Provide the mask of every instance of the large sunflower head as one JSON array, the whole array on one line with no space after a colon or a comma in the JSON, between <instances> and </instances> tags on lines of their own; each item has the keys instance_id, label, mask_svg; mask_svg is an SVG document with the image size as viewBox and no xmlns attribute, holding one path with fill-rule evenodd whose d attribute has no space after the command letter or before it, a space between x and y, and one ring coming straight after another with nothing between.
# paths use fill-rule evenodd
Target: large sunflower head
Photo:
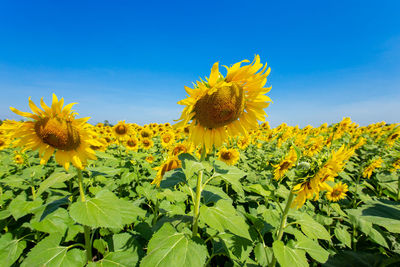
<instances>
[{"instance_id":1,"label":"large sunflower head","mask_svg":"<svg viewBox=\"0 0 400 267\"><path fill-rule=\"evenodd\" d=\"M21 123L14 133L14 137L19 139L17 145L26 149L39 150L39 154L41 158L41 164L45 164L55 151L55 158L57 162L68 170L71 162L77 168L82 169L88 159L96 159L95 152L89 147L92 145L98 145L98 142L90 137L89 131L87 130L88 124L86 123L89 118L75 119L76 113L71 110L75 103L69 104L63 107L64 103L64 98L58 100L57 96L53 93L53 101L51 107L47 106L41 98L41 109L34 104L29 97L29 105L33 113L23 112L11 107L12 112L32 120Z\"/></svg>"},{"instance_id":2,"label":"large sunflower head","mask_svg":"<svg viewBox=\"0 0 400 267\"><path fill-rule=\"evenodd\" d=\"M265 121L266 114L264 110L271 101L269 97L265 95L271 88L264 88L270 69L260 63L260 57L257 55L252 63L242 67L241 65L250 61L245 60L237 63L230 67L226 67L227 73L225 77L219 72L219 67L218 62L213 65L210 76L206 82L202 80L196 84L194 89L185 87L186 92L190 95L186 99L179 101L178 104L185 105L177 127L185 126L189 125L189 140L196 145L200 144L205 146L208 152L213 146L220 147L228 136L235 136L241 133L246 136L249 131L258 127L258 121Z\"/></svg>"}]
</instances>

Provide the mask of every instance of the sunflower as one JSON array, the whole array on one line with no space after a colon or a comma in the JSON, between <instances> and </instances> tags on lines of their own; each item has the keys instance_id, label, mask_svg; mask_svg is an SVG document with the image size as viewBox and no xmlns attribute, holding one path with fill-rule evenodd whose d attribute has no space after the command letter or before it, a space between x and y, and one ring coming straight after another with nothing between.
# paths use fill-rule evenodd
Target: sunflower
<instances>
[{"instance_id":1,"label":"sunflower","mask_svg":"<svg viewBox=\"0 0 400 267\"><path fill-rule=\"evenodd\" d=\"M126 121L119 121L118 124L117 124L113 127L113 131L114 135L118 138L123 138L129 135L130 133L130 129L129 125L124 122Z\"/></svg>"},{"instance_id":2,"label":"sunflower","mask_svg":"<svg viewBox=\"0 0 400 267\"><path fill-rule=\"evenodd\" d=\"M133 151L137 151L139 146L139 140L135 137L130 137L125 143L126 150L127 149Z\"/></svg>"},{"instance_id":3,"label":"sunflower","mask_svg":"<svg viewBox=\"0 0 400 267\"><path fill-rule=\"evenodd\" d=\"M294 186L292 190L295 195L296 193L296 197L293 201L291 205L292 209L294 207L298 208L302 207L307 199L312 199L315 195L315 199L318 199L318 191L316 190L318 187L318 181L308 176L309 177L302 178L300 182Z\"/></svg>"},{"instance_id":4,"label":"sunflower","mask_svg":"<svg viewBox=\"0 0 400 267\"><path fill-rule=\"evenodd\" d=\"M51 107L48 107L44 102L42 97L41 102L42 110L35 105L29 97L29 105L33 113L23 112L11 107L9 108L15 113L33 120L21 123L15 131L13 135L15 138L19 138L17 145L26 149L39 150L39 154L41 158L40 164L45 164L55 151L55 160L67 170L68 170L71 162L77 168L82 170L88 159L96 159L95 152L89 147L92 145L97 145L97 141L91 139L86 127L88 118L75 119L76 113L70 110L75 103L68 104L63 108L64 98L58 99L54 93Z\"/></svg>"},{"instance_id":5,"label":"sunflower","mask_svg":"<svg viewBox=\"0 0 400 267\"><path fill-rule=\"evenodd\" d=\"M245 66L241 66L242 63L250 61L245 60L237 63L230 67L227 67L227 75L224 77L219 71L218 62L213 65L210 76L206 82L202 80L197 82L194 89L185 87L186 92L190 95L186 99L179 101L178 104L186 106L183 111L181 116L178 120L176 127L183 127L189 125L189 140L196 145L205 146L208 152L214 146L219 148L229 136L235 136L241 133L243 136L247 136L247 132L258 127L258 121L265 121L266 114L264 110L268 106L271 101L269 97L264 94L270 91L271 87L267 88L264 87L271 69L260 63L260 57L256 55L254 61L250 64Z\"/></svg>"},{"instance_id":6,"label":"sunflower","mask_svg":"<svg viewBox=\"0 0 400 267\"><path fill-rule=\"evenodd\" d=\"M141 140L141 147L145 149L146 150L147 150L153 147L154 145L154 143L152 139L145 138Z\"/></svg>"},{"instance_id":7,"label":"sunflower","mask_svg":"<svg viewBox=\"0 0 400 267\"><path fill-rule=\"evenodd\" d=\"M151 164L151 162L152 164L154 160L154 156L152 155L148 155L145 159L147 162Z\"/></svg>"},{"instance_id":8,"label":"sunflower","mask_svg":"<svg viewBox=\"0 0 400 267\"><path fill-rule=\"evenodd\" d=\"M14 155L14 162L19 165L22 165L25 161L23 155L19 153L16 153L15 157Z\"/></svg>"},{"instance_id":9,"label":"sunflower","mask_svg":"<svg viewBox=\"0 0 400 267\"><path fill-rule=\"evenodd\" d=\"M167 159L165 162L158 167L153 169L157 170L157 173L155 179L153 180L151 184L156 184L158 188L159 187L162 179L166 172L176 169L181 167L181 162L177 157L174 157Z\"/></svg>"},{"instance_id":10,"label":"sunflower","mask_svg":"<svg viewBox=\"0 0 400 267\"><path fill-rule=\"evenodd\" d=\"M250 139L247 137L240 136L237 141L237 145L239 149L243 150L247 148L248 147L250 143Z\"/></svg>"},{"instance_id":11,"label":"sunflower","mask_svg":"<svg viewBox=\"0 0 400 267\"><path fill-rule=\"evenodd\" d=\"M173 156L178 156L179 154L186 153L190 153L192 150L192 146L189 144L185 142L183 143L177 143L173 145L170 149L170 154Z\"/></svg>"},{"instance_id":12,"label":"sunflower","mask_svg":"<svg viewBox=\"0 0 400 267\"><path fill-rule=\"evenodd\" d=\"M346 192L348 191L348 187L347 184L342 184L342 182L339 182L331 189L326 193L326 198L330 201L336 202L340 200L340 199L344 199L346 196Z\"/></svg>"},{"instance_id":13,"label":"sunflower","mask_svg":"<svg viewBox=\"0 0 400 267\"><path fill-rule=\"evenodd\" d=\"M285 157L280 163L276 165L271 165L275 168L274 173L274 179L277 180L281 179L287 171L295 165L297 159L297 155L295 151L292 146L289 152Z\"/></svg>"},{"instance_id":14,"label":"sunflower","mask_svg":"<svg viewBox=\"0 0 400 267\"><path fill-rule=\"evenodd\" d=\"M383 162L381 158L379 156L379 158L375 160L368 166L364 169L362 176L369 179L372 175L372 174L376 168L380 168L381 167Z\"/></svg>"},{"instance_id":15,"label":"sunflower","mask_svg":"<svg viewBox=\"0 0 400 267\"><path fill-rule=\"evenodd\" d=\"M223 147L218 153L218 159L224 162L229 165L235 165L239 159L240 157L240 153L235 149L228 149L225 147Z\"/></svg>"},{"instance_id":16,"label":"sunflower","mask_svg":"<svg viewBox=\"0 0 400 267\"><path fill-rule=\"evenodd\" d=\"M8 142L9 144L8 138L7 140L4 136L0 136L0 150L2 150L8 147Z\"/></svg>"},{"instance_id":17,"label":"sunflower","mask_svg":"<svg viewBox=\"0 0 400 267\"><path fill-rule=\"evenodd\" d=\"M139 134L141 138L145 138L150 139L153 137L153 131L151 129L143 128L143 129L139 131Z\"/></svg>"},{"instance_id":18,"label":"sunflower","mask_svg":"<svg viewBox=\"0 0 400 267\"><path fill-rule=\"evenodd\" d=\"M391 171L395 171L399 169L400 169L400 159L398 159L392 164L393 170Z\"/></svg>"},{"instance_id":19,"label":"sunflower","mask_svg":"<svg viewBox=\"0 0 400 267\"><path fill-rule=\"evenodd\" d=\"M163 147L165 147L169 146L174 143L175 139L175 134L170 131L166 131L168 132L164 132L161 136L161 143Z\"/></svg>"}]
</instances>

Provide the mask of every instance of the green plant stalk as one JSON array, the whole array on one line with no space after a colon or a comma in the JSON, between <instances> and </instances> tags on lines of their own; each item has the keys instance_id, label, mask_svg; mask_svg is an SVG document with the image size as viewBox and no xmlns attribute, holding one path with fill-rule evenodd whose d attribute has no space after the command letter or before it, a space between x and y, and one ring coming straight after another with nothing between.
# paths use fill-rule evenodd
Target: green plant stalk
<instances>
[{"instance_id":1,"label":"green plant stalk","mask_svg":"<svg viewBox=\"0 0 400 267\"><path fill-rule=\"evenodd\" d=\"M399 175L398 182L398 188L397 201L400 201L400 177Z\"/></svg>"},{"instance_id":2,"label":"green plant stalk","mask_svg":"<svg viewBox=\"0 0 400 267\"><path fill-rule=\"evenodd\" d=\"M196 193L196 198L194 202L194 212L192 228L192 237L193 237L197 236L198 230L198 221L200 209L200 205L201 195L203 187L202 181L203 175L203 170L200 170L198 174L197 180ZM205 146L203 146L201 155L200 162L204 161L206 152L205 151Z\"/></svg>"},{"instance_id":3,"label":"green plant stalk","mask_svg":"<svg viewBox=\"0 0 400 267\"><path fill-rule=\"evenodd\" d=\"M33 201L34 200L36 199L36 194L34 186L32 184L31 189Z\"/></svg>"},{"instance_id":4,"label":"green plant stalk","mask_svg":"<svg viewBox=\"0 0 400 267\"><path fill-rule=\"evenodd\" d=\"M87 258L87 262L91 262L92 258L92 249L90 235L91 230L89 226L84 226L84 230L85 246L86 254ZM81 201L84 202L86 201L83 186L83 182L82 171L79 169L77 169L78 175L79 192L80 192Z\"/></svg>"},{"instance_id":5,"label":"green plant stalk","mask_svg":"<svg viewBox=\"0 0 400 267\"><path fill-rule=\"evenodd\" d=\"M284 231L285 226L286 228L286 223L290 207L293 201L294 195L293 191L291 189L288 200L285 207L282 215L281 220L280 226L277 233L277 237L275 241L279 241L282 239ZM276 258L274 254L270 265L270 266L274 267L276 264L277 259Z\"/></svg>"},{"instance_id":6,"label":"green plant stalk","mask_svg":"<svg viewBox=\"0 0 400 267\"><path fill-rule=\"evenodd\" d=\"M196 192L196 197L194 205L194 211L193 222L192 235L194 238L197 234L198 230L198 223L200 204L202 188L202 184L203 170L200 170L198 174Z\"/></svg>"}]
</instances>

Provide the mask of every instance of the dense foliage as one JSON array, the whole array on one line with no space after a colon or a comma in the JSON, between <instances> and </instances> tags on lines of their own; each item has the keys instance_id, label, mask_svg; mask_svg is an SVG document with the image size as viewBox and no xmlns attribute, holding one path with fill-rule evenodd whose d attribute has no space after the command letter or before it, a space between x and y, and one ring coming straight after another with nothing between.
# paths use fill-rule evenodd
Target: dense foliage
<instances>
[{"instance_id":1,"label":"dense foliage","mask_svg":"<svg viewBox=\"0 0 400 267\"><path fill-rule=\"evenodd\" d=\"M231 138L222 152L215 149L208 153L185 142L188 133L182 128L176 129L167 124L153 124L142 127L134 124L119 124L112 127L101 124L90 128L93 139L98 140L98 146L92 146L96 151L97 160L89 160L83 171L72 167L67 171L52 157L41 166L38 152L30 150L23 151L13 145L13 139L2 127L0 133L0 252L1 266L245 266L265 266L277 263L281 266L396 266L400 260L400 130L398 126L381 123L360 127L345 118L342 122L328 126L298 128L285 125L272 129L265 123L247 137ZM129 136L114 135L118 125L130 127ZM1 126L10 129L19 123L6 121Z\"/></svg>"}]
</instances>

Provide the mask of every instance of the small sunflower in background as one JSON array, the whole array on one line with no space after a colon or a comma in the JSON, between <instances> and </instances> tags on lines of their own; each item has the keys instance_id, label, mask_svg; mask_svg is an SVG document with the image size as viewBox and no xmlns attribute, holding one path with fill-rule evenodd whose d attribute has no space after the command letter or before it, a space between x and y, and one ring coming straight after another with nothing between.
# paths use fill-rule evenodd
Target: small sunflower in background
<instances>
[{"instance_id":1,"label":"small sunflower in background","mask_svg":"<svg viewBox=\"0 0 400 267\"><path fill-rule=\"evenodd\" d=\"M339 182L332 188L327 191L326 196L326 197L329 201L336 202L346 197L346 192L348 192L348 188L347 184L342 184L342 182Z\"/></svg>"},{"instance_id":2,"label":"small sunflower in background","mask_svg":"<svg viewBox=\"0 0 400 267\"><path fill-rule=\"evenodd\" d=\"M225 77L219 72L219 67L218 62L213 65L209 78L205 81L198 81L194 89L185 87L186 92L190 95L186 99L179 101L178 104L186 106L178 120L176 127L182 127L189 126L189 140L196 145L204 146L208 152L214 147L220 147L229 136L235 136L241 134L245 137L250 130L258 128L258 121L265 121L266 114L264 109L269 106L270 98L264 94L270 91L271 87L267 88L265 86L270 70L267 66L260 63L260 58L257 54L253 62L245 66L241 65L250 61L246 60L237 63L230 67L226 67L227 73Z\"/></svg>"},{"instance_id":3,"label":"small sunflower in background","mask_svg":"<svg viewBox=\"0 0 400 267\"><path fill-rule=\"evenodd\" d=\"M154 134L152 130L147 128L144 128L139 131L139 136L144 139L150 139L152 138Z\"/></svg>"},{"instance_id":4,"label":"small sunflower in background","mask_svg":"<svg viewBox=\"0 0 400 267\"><path fill-rule=\"evenodd\" d=\"M225 147L223 147L218 153L218 159L224 162L228 165L235 165L239 159L240 157L240 153L235 149L228 149Z\"/></svg>"},{"instance_id":5,"label":"small sunflower in background","mask_svg":"<svg viewBox=\"0 0 400 267\"><path fill-rule=\"evenodd\" d=\"M379 158L375 160L368 166L364 169L362 176L369 179L372 175L372 174L377 168L381 168L383 162L382 158L379 157Z\"/></svg>"},{"instance_id":6,"label":"small sunflower in background","mask_svg":"<svg viewBox=\"0 0 400 267\"><path fill-rule=\"evenodd\" d=\"M292 146L289 152L285 157L280 163L276 165L271 165L275 168L274 173L274 179L277 180L281 179L285 174L288 170L294 166L297 160L297 155L295 151Z\"/></svg>"},{"instance_id":7,"label":"small sunflower in background","mask_svg":"<svg viewBox=\"0 0 400 267\"><path fill-rule=\"evenodd\" d=\"M19 165L21 165L25 163L25 159L23 155L21 153L17 152L15 152L14 159L13 157L15 163Z\"/></svg>"},{"instance_id":8,"label":"small sunflower in background","mask_svg":"<svg viewBox=\"0 0 400 267\"><path fill-rule=\"evenodd\" d=\"M147 150L153 147L154 145L154 143L152 139L145 138L141 140L141 147L146 150Z\"/></svg>"},{"instance_id":9,"label":"small sunflower in background","mask_svg":"<svg viewBox=\"0 0 400 267\"><path fill-rule=\"evenodd\" d=\"M137 151L139 147L139 140L135 137L130 137L125 143L125 148L131 151Z\"/></svg>"},{"instance_id":10,"label":"small sunflower in background","mask_svg":"<svg viewBox=\"0 0 400 267\"><path fill-rule=\"evenodd\" d=\"M96 159L95 152L89 147L92 145L98 145L98 142L90 137L87 122L89 118L85 118L75 119L76 113L71 110L75 102L64 106L64 98L58 99L54 93L51 107L47 106L41 98L41 105L42 109L38 108L29 97L29 105L33 113L23 112L11 107L10 108L13 112L21 116L32 119L22 123L14 130L13 137L18 138L16 145L26 149L39 150L39 155L41 159L40 163L45 164L55 151L55 158L58 164L62 165L68 171L71 162L77 169L83 169L86 164L88 159Z\"/></svg>"},{"instance_id":11,"label":"small sunflower in background","mask_svg":"<svg viewBox=\"0 0 400 267\"><path fill-rule=\"evenodd\" d=\"M0 150L2 150L8 147L9 143L9 140L4 137L5 136L0 136Z\"/></svg>"},{"instance_id":12,"label":"small sunflower in background","mask_svg":"<svg viewBox=\"0 0 400 267\"><path fill-rule=\"evenodd\" d=\"M183 153L188 153L192 152L192 145L186 142L182 142L184 143L176 143L172 146L170 147L170 151L169 153L173 156L177 156Z\"/></svg>"},{"instance_id":13,"label":"small sunflower in background","mask_svg":"<svg viewBox=\"0 0 400 267\"><path fill-rule=\"evenodd\" d=\"M161 139L161 143L163 147L167 147L171 145L175 142L175 136L173 132L169 131L162 133L160 137Z\"/></svg>"},{"instance_id":14,"label":"small sunflower in background","mask_svg":"<svg viewBox=\"0 0 400 267\"><path fill-rule=\"evenodd\" d=\"M237 145L239 149L243 150L247 148L250 144L250 140L249 137L246 137L240 136L237 141Z\"/></svg>"},{"instance_id":15,"label":"small sunflower in background","mask_svg":"<svg viewBox=\"0 0 400 267\"><path fill-rule=\"evenodd\" d=\"M150 162L150 164L154 162L154 156L152 155L148 155L145 159L149 164Z\"/></svg>"},{"instance_id":16,"label":"small sunflower in background","mask_svg":"<svg viewBox=\"0 0 400 267\"><path fill-rule=\"evenodd\" d=\"M125 123L125 121L119 121L113 128L113 134L118 138L124 138L130 134L131 132L131 130L128 124Z\"/></svg>"}]
</instances>

